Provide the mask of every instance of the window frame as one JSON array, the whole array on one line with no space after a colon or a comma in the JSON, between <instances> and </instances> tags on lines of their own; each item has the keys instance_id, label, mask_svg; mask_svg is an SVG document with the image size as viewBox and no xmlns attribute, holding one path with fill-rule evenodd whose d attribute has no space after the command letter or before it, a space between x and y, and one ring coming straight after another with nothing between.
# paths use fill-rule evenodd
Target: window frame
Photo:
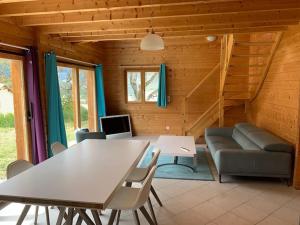
<instances>
[{"instance_id":1,"label":"window frame","mask_svg":"<svg viewBox=\"0 0 300 225\"><path fill-rule=\"evenodd\" d=\"M146 91L145 84L146 76L146 72L155 72L159 73L159 68L150 67L148 68L141 68L135 67L137 68L132 68L124 69L124 73L125 99L125 103L128 104L146 104L155 105L156 103L156 101L146 101L145 96L146 98ZM128 91L127 74L129 72L140 72L141 74L141 101L128 101Z\"/></svg>"},{"instance_id":2,"label":"window frame","mask_svg":"<svg viewBox=\"0 0 300 225\"><path fill-rule=\"evenodd\" d=\"M97 114L96 97L95 76L95 72L93 68L66 62L57 62L57 67L64 67L71 68L72 70L72 99L73 103L74 125L74 129L81 128L80 101L80 90L79 75L79 71L82 70L88 71L87 76L87 87L88 109L88 127L90 131L97 131L98 129L98 121ZM89 87L91 86L92 88Z\"/></svg>"}]
</instances>

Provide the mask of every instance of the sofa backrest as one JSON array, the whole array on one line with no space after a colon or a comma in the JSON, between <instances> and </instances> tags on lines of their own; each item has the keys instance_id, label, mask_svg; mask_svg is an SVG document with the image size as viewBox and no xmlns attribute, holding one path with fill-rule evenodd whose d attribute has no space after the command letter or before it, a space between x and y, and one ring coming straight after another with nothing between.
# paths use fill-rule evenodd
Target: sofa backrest
<instances>
[{"instance_id":1,"label":"sofa backrest","mask_svg":"<svg viewBox=\"0 0 300 225\"><path fill-rule=\"evenodd\" d=\"M261 148L254 143L245 135L237 129L235 129L234 128L232 137L243 149L252 150L261 150Z\"/></svg>"},{"instance_id":2,"label":"sofa backrest","mask_svg":"<svg viewBox=\"0 0 300 225\"><path fill-rule=\"evenodd\" d=\"M249 146L253 148L256 146L266 151L281 152L293 152L294 147L290 144L284 140L279 137L274 135L267 131L261 128L259 128L251 124L247 123L238 123L240 124L236 124L234 129L234 133L239 134L238 137L239 141L235 139L238 138L233 135L233 138L245 149L249 149ZM245 138L249 140L248 141L244 140ZM242 142L242 145L238 142ZM240 138L243 137L244 139Z\"/></svg>"}]
</instances>

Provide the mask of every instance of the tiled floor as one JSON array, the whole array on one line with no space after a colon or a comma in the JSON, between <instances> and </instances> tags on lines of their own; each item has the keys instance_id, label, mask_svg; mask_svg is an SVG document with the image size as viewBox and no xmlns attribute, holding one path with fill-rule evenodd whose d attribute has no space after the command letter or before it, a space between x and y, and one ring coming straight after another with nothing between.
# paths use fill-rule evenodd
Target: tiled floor
<instances>
[{"instance_id":1,"label":"tiled floor","mask_svg":"<svg viewBox=\"0 0 300 225\"><path fill-rule=\"evenodd\" d=\"M174 180L154 179L154 186L164 205L163 207L159 207L153 198L155 209L159 224L164 225L249 225L257 224L260 225L299 225L300 207L300 192L277 181L256 181L251 179L241 180L229 180L228 182L220 184L215 181L192 181ZM11 204L0 212L0 224L15 224L16 219L22 209L22 205L16 204ZM124 212L121 217L121 224L128 225L133 223L131 212ZM33 224L33 215L34 211L32 208L24 224ZM52 223L55 224L55 219L58 213L56 209L50 209ZM39 216L39 224L45 224L45 216L42 209ZM103 224L106 224L109 216L110 211L106 211L102 219ZM147 224L141 214L140 216L142 224Z\"/></svg>"},{"instance_id":2,"label":"tiled floor","mask_svg":"<svg viewBox=\"0 0 300 225\"><path fill-rule=\"evenodd\" d=\"M163 207L159 207L153 198L154 205L159 225L255 225L299 225L300 207L300 192L276 180L245 178L238 178L224 177L225 183L220 184L216 181L193 181L177 180L155 179L153 184L164 205ZM11 204L0 212L0 224L10 225L14 224L22 209L22 205L16 204ZM134 224L131 212L124 212L121 217L120 225L127 225ZM32 209L23 225L33 224L33 216L34 210ZM58 212L55 208L50 210L52 224L55 224ZM103 224L107 224L110 212L107 210L101 218ZM41 210L39 217L39 224L45 224L45 212ZM142 225L147 224L141 214L140 216Z\"/></svg>"}]
</instances>

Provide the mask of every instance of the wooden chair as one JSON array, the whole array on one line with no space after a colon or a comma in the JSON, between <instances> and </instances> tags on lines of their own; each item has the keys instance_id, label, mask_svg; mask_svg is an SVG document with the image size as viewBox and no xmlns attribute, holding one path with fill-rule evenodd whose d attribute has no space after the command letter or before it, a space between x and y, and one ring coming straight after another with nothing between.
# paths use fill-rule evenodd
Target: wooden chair
<instances>
[{"instance_id":1,"label":"wooden chair","mask_svg":"<svg viewBox=\"0 0 300 225\"><path fill-rule=\"evenodd\" d=\"M32 167L33 167L33 164L24 160L16 160L8 165L7 168L7 179L9 179L19 174ZM28 212L31 207L31 205L25 205L25 206L16 224L19 225L21 225L23 222ZM50 225L49 210L47 206L45 206L46 217L47 225ZM37 223L38 216L39 206L36 206L35 214L35 218L34 223L36 225Z\"/></svg>"},{"instance_id":2,"label":"wooden chair","mask_svg":"<svg viewBox=\"0 0 300 225\"><path fill-rule=\"evenodd\" d=\"M132 210L134 216L135 224L140 225L140 223L137 210L139 209L142 213L150 225L155 225L155 223L150 216L144 206L146 202L149 202L149 196L151 185L152 180L157 166L153 166L145 179L143 183L141 188L136 188L124 186L120 187L116 192L112 198L112 199L108 205L107 209L112 209L111 215L109 219L108 225L112 225L114 222L117 213L122 210ZM150 205L150 210L152 213L153 207L150 201L149 207ZM119 224L119 216L116 224Z\"/></svg>"}]
</instances>

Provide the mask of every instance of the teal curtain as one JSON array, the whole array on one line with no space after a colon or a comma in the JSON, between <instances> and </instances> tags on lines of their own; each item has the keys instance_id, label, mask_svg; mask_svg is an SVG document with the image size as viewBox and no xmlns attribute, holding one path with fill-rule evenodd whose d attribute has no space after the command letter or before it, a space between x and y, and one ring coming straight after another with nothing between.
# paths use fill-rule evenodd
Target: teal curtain
<instances>
[{"instance_id":1,"label":"teal curtain","mask_svg":"<svg viewBox=\"0 0 300 225\"><path fill-rule=\"evenodd\" d=\"M161 64L160 67L159 78L159 82L158 95L157 106L161 107L162 108L166 108L167 106L167 92L166 75L166 66L165 64Z\"/></svg>"},{"instance_id":2,"label":"teal curtain","mask_svg":"<svg viewBox=\"0 0 300 225\"><path fill-rule=\"evenodd\" d=\"M98 116L98 124L100 129L100 122L99 118L102 117L106 116L106 112L105 97L104 91L103 74L103 69L102 65L97 65L95 69L95 73L96 89L97 110Z\"/></svg>"},{"instance_id":3,"label":"teal curtain","mask_svg":"<svg viewBox=\"0 0 300 225\"><path fill-rule=\"evenodd\" d=\"M48 128L48 156L50 157L53 155L51 149L51 145L55 142L59 142L66 146L67 146L67 142L66 133L63 115L60 93L58 77L56 57L55 53L51 52L45 54L46 85L47 97L47 106Z\"/></svg>"}]
</instances>

